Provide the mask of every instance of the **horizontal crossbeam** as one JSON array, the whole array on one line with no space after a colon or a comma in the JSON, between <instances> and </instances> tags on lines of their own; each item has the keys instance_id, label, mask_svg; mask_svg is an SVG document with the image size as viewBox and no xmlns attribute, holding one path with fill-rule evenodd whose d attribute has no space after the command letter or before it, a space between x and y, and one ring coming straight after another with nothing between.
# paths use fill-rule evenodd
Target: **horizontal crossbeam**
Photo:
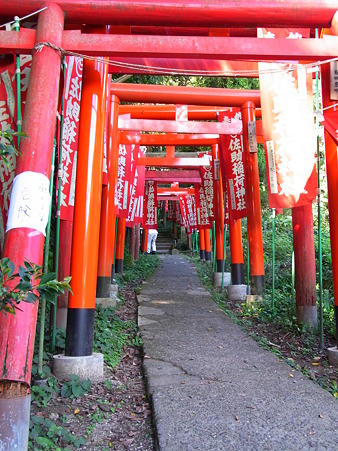
<instances>
[{"instance_id":1,"label":"horizontal crossbeam","mask_svg":"<svg viewBox=\"0 0 338 451\"><path fill-rule=\"evenodd\" d=\"M337 40L315 39L265 39L242 37L169 36L119 35L85 34L78 30L63 31L62 47L65 51L69 51L91 56L115 56L132 57L192 59L232 60L273 61L297 61L301 60L316 61L337 57ZM35 42L35 30L20 29L20 32L10 31L0 31L0 47L1 53L17 53L26 54L31 52Z\"/></svg>"},{"instance_id":2,"label":"horizontal crossbeam","mask_svg":"<svg viewBox=\"0 0 338 451\"><path fill-rule=\"evenodd\" d=\"M178 168L191 168L205 166L210 166L209 158L203 157L197 158L193 158L185 157L187 158L159 157L147 157L143 158L139 158L136 165L152 167L156 167L171 168L171 167Z\"/></svg>"},{"instance_id":3,"label":"horizontal crossbeam","mask_svg":"<svg viewBox=\"0 0 338 451\"><path fill-rule=\"evenodd\" d=\"M242 122L240 121L231 123L219 122L200 122L186 121L156 120L130 119L126 119L122 117L119 117L118 122L118 126L119 130L129 130L142 131L161 132L184 133L195 133L218 134L240 134L242 131Z\"/></svg>"},{"instance_id":4,"label":"horizontal crossbeam","mask_svg":"<svg viewBox=\"0 0 338 451\"><path fill-rule=\"evenodd\" d=\"M122 144L136 144L148 146L169 146L167 145L176 146L210 146L213 144L219 144L220 139L218 134L179 134L175 133L157 134L140 134L130 133L126 131L121 131L119 141Z\"/></svg>"},{"instance_id":5,"label":"horizontal crossbeam","mask_svg":"<svg viewBox=\"0 0 338 451\"><path fill-rule=\"evenodd\" d=\"M146 180L151 180L163 183L181 182L182 183L201 183L201 178L199 170L171 170L167 171L149 170L145 170L145 176Z\"/></svg>"}]
</instances>

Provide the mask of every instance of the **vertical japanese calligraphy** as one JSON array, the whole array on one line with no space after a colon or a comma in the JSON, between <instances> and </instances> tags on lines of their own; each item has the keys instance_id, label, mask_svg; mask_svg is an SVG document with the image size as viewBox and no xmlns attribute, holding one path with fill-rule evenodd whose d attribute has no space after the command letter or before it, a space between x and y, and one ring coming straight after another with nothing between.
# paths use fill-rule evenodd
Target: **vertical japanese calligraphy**
<instances>
[{"instance_id":1,"label":"vertical japanese calligraphy","mask_svg":"<svg viewBox=\"0 0 338 451\"><path fill-rule=\"evenodd\" d=\"M158 226L157 217L157 183L154 181L146 181L145 188L144 205L143 228L146 229L156 228L156 230Z\"/></svg>"},{"instance_id":2,"label":"vertical japanese calligraphy","mask_svg":"<svg viewBox=\"0 0 338 451\"><path fill-rule=\"evenodd\" d=\"M246 216L246 194L245 175L243 149L242 135L222 135L221 137L220 156L222 176L224 191L227 195L228 216L232 219L239 219ZM219 113L219 121L231 123L229 122L241 120L241 112L239 108L230 108L228 111Z\"/></svg>"},{"instance_id":3,"label":"vertical japanese calligraphy","mask_svg":"<svg viewBox=\"0 0 338 451\"><path fill-rule=\"evenodd\" d=\"M212 166L204 166L200 168L202 184L204 190L209 216L212 220L214 217L214 200L213 177L213 170ZM208 157L211 164L212 158L211 153L199 153L198 156L201 157Z\"/></svg>"},{"instance_id":4,"label":"vertical japanese calligraphy","mask_svg":"<svg viewBox=\"0 0 338 451\"><path fill-rule=\"evenodd\" d=\"M62 137L62 167L61 190L61 196L60 219L73 221L75 197L76 169L77 163L77 155L78 137L80 114L81 91L82 83L83 62L82 58L67 55L66 60L65 75L64 98L64 115Z\"/></svg>"}]
</instances>

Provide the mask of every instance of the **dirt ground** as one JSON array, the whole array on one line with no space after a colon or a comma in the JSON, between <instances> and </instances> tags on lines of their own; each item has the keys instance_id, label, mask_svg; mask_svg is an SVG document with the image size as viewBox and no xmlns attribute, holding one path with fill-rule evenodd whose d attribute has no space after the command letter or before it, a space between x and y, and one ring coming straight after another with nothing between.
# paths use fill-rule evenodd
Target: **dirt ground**
<instances>
[{"instance_id":1,"label":"dirt ground","mask_svg":"<svg viewBox=\"0 0 338 451\"><path fill-rule=\"evenodd\" d=\"M54 423L63 427L77 436L85 437L86 444L78 448L82 450L102 451L107 450L145 450L150 451L155 450L151 417L151 407L148 400L142 372L142 353L138 347L126 347L124 352L122 360L114 370L106 369L105 382L93 384L89 393L78 399L63 398L59 396L53 398L46 408L42 408L32 403L32 415L50 418ZM248 332L260 338L264 345L287 360L291 366L304 371L310 378L319 383L328 385L330 380L338 382L338 369L328 366L326 351L320 351L319 343L313 343L312 352L308 351L309 347L302 335L292 335L273 325L259 323L255 318L250 318L251 322L247 327ZM123 289L124 305L117 310L117 315L124 320L137 320L137 301L132 287ZM77 449L68 445L63 447L60 440L60 447L54 449ZM239 307L234 303L227 305L235 312ZM325 347L334 346L333 342L326 342Z\"/></svg>"}]
</instances>

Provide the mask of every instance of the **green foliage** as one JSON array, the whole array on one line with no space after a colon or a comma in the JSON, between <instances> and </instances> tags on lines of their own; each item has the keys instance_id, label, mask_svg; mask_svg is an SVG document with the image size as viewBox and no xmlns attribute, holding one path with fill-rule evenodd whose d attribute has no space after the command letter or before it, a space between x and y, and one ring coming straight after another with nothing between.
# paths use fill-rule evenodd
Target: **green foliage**
<instances>
[{"instance_id":1,"label":"green foliage","mask_svg":"<svg viewBox=\"0 0 338 451\"><path fill-rule=\"evenodd\" d=\"M125 254L124 267L124 272L121 274L116 274L115 276L117 284L122 287L126 283L133 283L137 285L143 280L148 278L154 271L160 263L159 257L156 255L146 255L142 254L139 256L139 260L135 263L129 256L128 258L129 254L126 250Z\"/></svg>"},{"instance_id":2,"label":"green foliage","mask_svg":"<svg viewBox=\"0 0 338 451\"><path fill-rule=\"evenodd\" d=\"M57 451L66 450L65 445L71 445L78 448L86 444L85 440L82 436L78 438L66 429L61 426L57 426L50 418L44 418L40 416L33 416L30 421L29 449L34 451L45 450L55 450Z\"/></svg>"},{"instance_id":3,"label":"green foliage","mask_svg":"<svg viewBox=\"0 0 338 451\"><path fill-rule=\"evenodd\" d=\"M9 164L8 157L12 156L16 156L18 155L18 151L14 143L14 137L26 137L25 133L19 132L15 132L9 129L4 131L0 129L0 160L2 160L6 166L7 165Z\"/></svg>"},{"instance_id":4,"label":"green foliage","mask_svg":"<svg viewBox=\"0 0 338 451\"><path fill-rule=\"evenodd\" d=\"M79 376L77 375L72 374L71 376L70 374L70 380L65 382L61 388L61 396L64 398L68 398L68 397L72 399L81 397L85 394L88 393L91 387L91 382L89 379L85 380L80 380Z\"/></svg>"},{"instance_id":5,"label":"green foliage","mask_svg":"<svg viewBox=\"0 0 338 451\"><path fill-rule=\"evenodd\" d=\"M46 385L37 386L36 384L31 387L31 401L36 403L40 407L46 407L51 400L54 395L59 394L59 389L57 381L54 377L49 377L47 381Z\"/></svg>"},{"instance_id":6,"label":"green foliage","mask_svg":"<svg viewBox=\"0 0 338 451\"><path fill-rule=\"evenodd\" d=\"M70 276L60 282L56 280L56 273L51 273L43 274L42 267L25 259L23 266L19 266L18 272L16 274L14 264L8 257L0 259L0 311L7 313L15 314L18 304L23 301L29 303L35 303L39 298L43 298L50 302L54 302L55 297L66 290L70 290Z\"/></svg>"},{"instance_id":7,"label":"green foliage","mask_svg":"<svg viewBox=\"0 0 338 451\"><path fill-rule=\"evenodd\" d=\"M94 351L103 353L105 363L114 368L119 362L122 356L124 347L131 343L130 328L134 329L136 327L135 323L128 321L124 321L114 314L114 307L103 308L97 305L96 310L94 336Z\"/></svg>"}]
</instances>

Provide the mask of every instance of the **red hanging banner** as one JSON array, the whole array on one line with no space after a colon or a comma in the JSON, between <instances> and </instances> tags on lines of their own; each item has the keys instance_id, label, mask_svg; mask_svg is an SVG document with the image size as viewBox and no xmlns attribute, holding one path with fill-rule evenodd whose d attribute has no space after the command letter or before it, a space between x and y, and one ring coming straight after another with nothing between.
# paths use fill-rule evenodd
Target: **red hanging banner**
<instances>
[{"instance_id":1,"label":"red hanging banner","mask_svg":"<svg viewBox=\"0 0 338 451\"><path fill-rule=\"evenodd\" d=\"M168 220L172 220L174 221L176 220L175 209L175 201L168 200Z\"/></svg>"},{"instance_id":2,"label":"red hanging banner","mask_svg":"<svg viewBox=\"0 0 338 451\"><path fill-rule=\"evenodd\" d=\"M202 229L210 229L211 225L209 217L206 198L203 186L199 183L195 183L194 189L195 189L196 212L197 222L197 227L199 230Z\"/></svg>"},{"instance_id":3,"label":"red hanging banner","mask_svg":"<svg viewBox=\"0 0 338 451\"><path fill-rule=\"evenodd\" d=\"M196 207L195 196L189 194L185 196L185 200L187 208L187 218L189 225L189 227L193 229L197 227L197 214Z\"/></svg>"},{"instance_id":4,"label":"red hanging banner","mask_svg":"<svg viewBox=\"0 0 338 451\"><path fill-rule=\"evenodd\" d=\"M135 172L134 156L135 144L129 145L119 144L118 166L118 170L115 191L115 212L118 217L125 218L127 219L128 217L130 194L130 186L134 180L133 173L133 169Z\"/></svg>"},{"instance_id":5,"label":"red hanging banner","mask_svg":"<svg viewBox=\"0 0 338 451\"><path fill-rule=\"evenodd\" d=\"M133 182L130 186L130 195L128 211L128 217L126 221L126 227L132 227L136 224L142 222L143 210L144 187L145 173L145 166L138 166L137 162L139 158L143 158L146 156L146 152L147 148L144 146L140 146L136 145L133 151L132 165L131 172L134 172L134 177Z\"/></svg>"},{"instance_id":6,"label":"red hanging banner","mask_svg":"<svg viewBox=\"0 0 338 451\"><path fill-rule=\"evenodd\" d=\"M262 117L264 125L264 134L269 190L269 208L290 208L309 204L317 197L316 148L316 138L313 114L312 73L306 74L306 68L299 66L295 70L287 64L277 63L259 63ZM264 38L282 38L297 39L309 36L309 30L299 29L258 29L258 36Z\"/></svg>"},{"instance_id":7,"label":"red hanging banner","mask_svg":"<svg viewBox=\"0 0 338 451\"><path fill-rule=\"evenodd\" d=\"M181 214L181 226L182 226L186 228L187 234L191 234L191 230L188 219L188 209L186 201L186 196L179 196L179 203Z\"/></svg>"},{"instance_id":8,"label":"red hanging banner","mask_svg":"<svg viewBox=\"0 0 338 451\"><path fill-rule=\"evenodd\" d=\"M200 168L203 189L205 194L208 212L210 219L214 219L214 200L213 177L213 170L212 165L208 166L204 166ZM208 157L211 164L212 162L212 155L209 153L199 153L198 156L201 157Z\"/></svg>"},{"instance_id":9,"label":"red hanging banner","mask_svg":"<svg viewBox=\"0 0 338 451\"><path fill-rule=\"evenodd\" d=\"M145 229L149 229L158 228L157 215L157 182L153 181L146 181L145 186L144 204L143 227Z\"/></svg>"},{"instance_id":10,"label":"red hanging banner","mask_svg":"<svg viewBox=\"0 0 338 451\"><path fill-rule=\"evenodd\" d=\"M64 93L64 112L62 142L62 167L61 190L61 196L60 219L73 221L75 197L76 169L77 163L77 154L80 108L83 65L83 59L79 57L67 56L66 59Z\"/></svg>"},{"instance_id":11,"label":"red hanging banner","mask_svg":"<svg viewBox=\"0 0 338 451\"><path fill-rule=\"evenodd\" d=\"M246 196L245 177L242 135L221 135L220 158L223 187L227 193L228 197L227 201L229 214L230 219L236 220L246 216ZM241 120L241 112L239 108L231 108L225 112L220 112L219 117L219 121L228 123Z\"/></svg>"}]
</instances>

